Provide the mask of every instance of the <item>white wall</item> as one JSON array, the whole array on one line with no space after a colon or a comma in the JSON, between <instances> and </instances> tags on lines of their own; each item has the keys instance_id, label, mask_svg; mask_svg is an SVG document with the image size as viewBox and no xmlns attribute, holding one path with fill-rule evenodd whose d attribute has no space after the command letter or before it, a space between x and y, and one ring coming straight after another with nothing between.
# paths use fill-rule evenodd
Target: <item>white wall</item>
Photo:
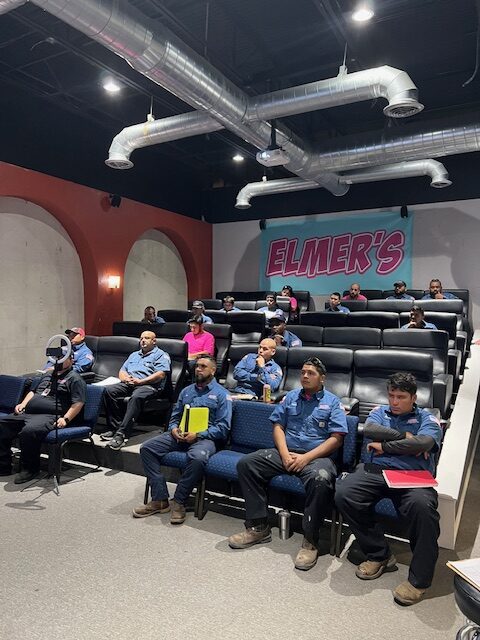
<instances>
[{"instance_id":1,"label":"white wall","mask_svg":"<svg viewBox=\"0 0 480 640\"><path fill-rule=\"evenodd\" d=\"M470 288L474 325L480 327L480 280L477 275L480 252L480 199L442 203L411 206L409 210L414 214L413 239L412 288L427 288L429 280L433 277L441 278L444 288ZM258 220L213 225L213 293L219 290L246 290L259 288L260 249L260 232ZM296 220L300 223L307 218L303 216L296 218L284 218L290 222ZM323 302L324 296L315 296L315 303ZM321 220L322 216L308 216L309 220ZM335 216L351 216L350 212L335 214ZM379 211L392 211L385 207ZM392 210L400 211L398 207Z\"/></svg>"},{"instance_id":2,"label":"white wall","mask_svg":"<svg viewBox=\"0 0 480 640\"><path fill-rule=\"evenodd\" d=\"M141 320L146 306L151 305L157 309L164 308L187 309L187 279L181 256L172 241L164 234L157 230L151 229L143 234L135 243L130 251L125 268L124 283L124 320Z\"/></svg>"},{"instance_id":3,"label":"white wall","mask_svg":"<svg viewBox=\"0 0 480 640\"><path fill-rule=\"evenodd\" d=\"M1 197L0 202L0 252L2 267L0 271L0 290L1 294L0 317L0 373L17 374L35 370L45 363L45 346L49 337L73 326L84 326L84 299L82 269L76 250L65 230L51 214L33 203L15 198Z\"/></svg>"}]
</instances>

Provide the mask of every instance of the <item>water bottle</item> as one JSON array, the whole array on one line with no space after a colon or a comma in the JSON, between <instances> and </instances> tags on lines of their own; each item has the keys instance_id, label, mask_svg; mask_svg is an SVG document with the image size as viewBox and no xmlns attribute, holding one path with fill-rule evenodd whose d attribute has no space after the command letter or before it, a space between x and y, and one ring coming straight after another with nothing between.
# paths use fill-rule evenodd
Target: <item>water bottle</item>
<instances>
[{"instance_id":1,"label":"water bottle","mask_svg":"<svg viewBox=\"0 0 480 640\"><path fill-rule=\"evenodd\" d=\"M290 519L291 515L288 510L282 510L278 513L279 525L279 536L281 540L287 540L291 536L290 525Z\"/></svg>"}]
</instances>

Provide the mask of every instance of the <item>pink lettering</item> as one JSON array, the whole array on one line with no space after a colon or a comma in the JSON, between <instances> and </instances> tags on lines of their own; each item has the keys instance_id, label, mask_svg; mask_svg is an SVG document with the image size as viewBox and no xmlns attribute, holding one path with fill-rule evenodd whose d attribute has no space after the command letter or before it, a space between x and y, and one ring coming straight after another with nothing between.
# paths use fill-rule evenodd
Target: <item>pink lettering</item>
<instances>
[{"instance_id":1,"label":"pink lettering","mask_svg":"<svg viewBox=\"0 0 480 640\"><path fill-rule=\"evenodd\" d=\"M396 269L400 265L403 260L404 256L405 236L403 232L397 230L390 233L384 240L376 252L376 256L379 263L376 269L376 273L383 275L390 273Z\"/></svg>"},{"instance_id":2,"label":"pink lettering","mask_svg":"<svg viewBox=\"0 0 480 640\"><path fill-rule=\"evenodd\" d=\"M349 247L351 239L351 234L343 234L345 235L340 235L333 238L328 275L341 272L345 272L347 259L348 259Z\"/></svg>"},{"instance_id":3,"label":"pink lettering","mask_svg":"<svg viewBox=\"0 0 480 640\"><path fill-rule=\"evenodd\" d=\"M372 247L374 240L373 234L369 232L355 234L352 238L350 251L346 273L349 274L356 272L363 274L366 271L373 265L368 255L368 253Z\"/></svg>"},{"instance_id":4,"label":"pink lettering","mask_svg":"<svg viewBox=\"0 0 480 640\"><path fill-rule=\"evenodd\" d=\"M294 275L297 273L299 265L299 261L294 259L295 254L299 239L296 238L288 240L283 276L289 276Z\"/></svg>"},{"instance_id":5,"label":"pink lettering","mask_svg":"<svg viewBox=\"0 0 480 640\"><path fill-rule=\"evenodd\" d=\"M297 272L297 276L306 276L309 278L314 278L319 275L327 273L328 269L328 259L331 237L327 236L322 238L310 238L304 242Z\"/></svg>"},{"instance_id":6,"label":"pink lettering","mask_svg":"<svg viewBox=\"0 0 480 640\"><path fill-rule=\"evenodd\" d=\"M275 240L270 243L267 261L266 274L267 277L283 274L283 268L287 243L286 237L281 239Z\"/></svg>"}]
</instances>

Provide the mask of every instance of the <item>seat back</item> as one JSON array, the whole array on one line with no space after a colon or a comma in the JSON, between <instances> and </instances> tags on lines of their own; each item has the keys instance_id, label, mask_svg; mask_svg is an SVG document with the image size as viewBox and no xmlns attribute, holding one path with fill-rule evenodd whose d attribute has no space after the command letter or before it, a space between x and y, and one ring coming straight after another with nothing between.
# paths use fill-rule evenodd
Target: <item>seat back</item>
<instances>
[{"instance_id":1,"label":"seat back","mask_svg":"<svg viewBox=\"0 0 480 640\"><path fill-rule=\"evenodd\" d=\"M121 336L99 336L97 339L97 349L95 353L95 360L91 371L95 374L95 382L99 381L111 376L118 377L119 370L130 354L139 349L139 342L138 338Z\"/></svg>"},{"instance_id":2,"label":"seat back","mask_svg":"<svg viewBox=\"0 0 480 640\"><path fill-rule=\"evenodd\" d=\"M463 315L468 318L470 318L470 297L468 289L449 289L449 291L463 301Z\"/></svg>"},{"instance_id":3,"label":"seat back","mask_svg":"<svg viewBox=\"0 0 480 640\"><path fill-rule=\"evenodd\" d=\"M399 313L409 311L415 303L409 300L393 300L378 299L374 300L368 300L367 310L375 312L392 312Z\"/></svg>"},{"instance_id":4,"label":"seat back","mask_svg":"<svg viewBox=\"0 0 480 640\"><path fill-rule=\"evenodd\" d=\"M364 312L359 312L348 314L346 316L346 325L350 327L372 327L381 329L392 328L398 328L399 324L399 317L398 313L390 312L380 312L366 311Z\"/></svg>"},{"instance_id":5,"label":"seat back","mask_svg":"<svg viewBox=\"0 0 480 640\"><path fill-rule=\"evenodd\" d=\"M267 301L264 299L260 299L255 301L255 310L257 310L263 307L266 307L267 305Z\"/></svg>"},{"instance_id":6,"label":"seat back","mask_svg":"<svg viewBox=\"0 0 480 640\"><path fill-rule=\"evenodd\" d=\"M256 346L251 344L245 344L239 345L231 344L228 357L228 366L225 384L225 388L232 389L237 386L237 382L232 375L235 367L242 358L246 355L257 351Z\"/></svg>"},{"instance_id":7,"label":"seat back","mask_svg":"<svg viewBox=\"0 0 480 640\"><path fill-rule=\"evenodd\" d=\"M188 345L182 340L176 339L162 338L157 340L157 346L168 354L171 360L171 372L168 378L161 396L175 401L184 385L188 367Z\"/></svg>"},{"instance_id":8,"label":"seat back","mask_svg":"<svg viewBox=\"0 0 480 640\"><path fill-rule=\"evenodd\" d=\"M21 402L25 394L27 378L9 375L0 375L0 413L10 413L14 411L15 406Z\"/></svg>"},{"instance_id":9,"label":"seat back","mask_svg":"<svg viewBox=\"0 0 480 640\"><path fill-rule=\"evenodd\" d=\"M315 311L313 312L302 312L300 315L300 324L305 325L326 327L333 326L346 326L346 318L352 314L348 314L337 312L319 312Z\"/></svg>"},{"instance_id":10,"label":"seat back","mask_svg":"<svg viewBox=\"0 0 480 640\"><path fill-rule=\"evenodd\" d=\"M94 356L95 359L96 357L96 353L98 349L98 337L96 336L86 335L85 340L85 342L92 352Z\"/></svg>"},{"instance_id":11,"label":"seat back","mask_svg":"<svg viewBox=\"0 0 480 640\"><path fill-rule=\"evenodd\" d=\"M157 336L160 334L163 324L148 324L137 321L115 321L112 325L112 336L126 336L139 338L142 332L147 331L153 331Z\"/></svg>"},{"instance_id":12,"label":"seat back","mask_svg":"<svg viewBox=\"0 0 480 640\"><path fill-rule=\"evenodd\" d=\"M206 315L211 318L212 322L216 324L226 324L227 322L227 314L223 309L219 310L210 310L210 309L205 311L205 315Z\"/></svg>"},{"instance_id":13,"label":"seat back","mask_svg":"<svg viewBox=\"0 0 480 640\"><path fill-rule=\"evenodd\" d=\"M308 311L310 304L311 297L309 291L301 290L294 290L294 297L296 298L300 312Z\"/></svg>"},{"instance_id":14,"label":"seat back","mask_svg":"<svg viewBox=\"0 0 480 640\"><path fill-rule=\"evenodd\" d=\"M440 312L447 313L454 313L463 316L463 301L459 299L458 300L452 299L439 300L435 299L430 299L428 300L424 300L419 303L422 308L426 311Z\"/></svg>"},{"instance_id":15,"label":"seat back","mask_svg":"<svg viewBox=\"0 0 480 640\"><path fill-rule=\"evenodd\" d=\"M190 330L188 324L185 322L167 322L161 326L158 332L156 332L157 337L161 338L178 339L182 339Z\"/></svg>"},{"instance_id":16,"label":"seat back","mask_svg":"<svg viewBox=\"0 0 480 640\"><path fill-rule=\"evenodd\" d=\"M351 312L366 311L367 307L368 301L362 300L341 300L341 305L347 307ZM328 303L326 303L326 308L328 308Z\"/></svg>"},{"instance_id":17,"label":"seat back","mask_svg":"<svg viewBox=\"0 0 480 640\"><path fill-rule=\"evenodd\" d=\"M269 419L274 409L274 405L257 402L249 402L240 400L233 403L232 422L231 433L230 438L232 450L248 453L263 448L270 448L274 447L272 424Z\"/></svg>"},{"instance_id":18,"label":"seat back","mask_svg":"<svg viewBox=\"0 0 480 640\"><path fill-rule=\"evenodd\" d=\"M368 300L374 299L378 299L382 297L382 292L381 290L373 289L361 289L360 293L365 296ZM349 290L345 290L342 295L342 297L349 294Z\"/></svg>"},{"instance_id":19,"label":"seat back","mask_svg":"<svg viewBox=\"0 0 480 640\"><path fill-rule=\"evenodd\" d=\"M353 387L350 396L358 399L360 404L359 411L360 420L363 422L374 407L380 404L388 404L388 393L386 384L388 376L396 372L405 371L413 374L417 381L417 402L422 407L433 407L433 359L431 354L397 350L358 350L354 352L354 366Z\"/></svg>"},{"instance_id":20,"label":"seat back","mask_svg":"<svg viewBox=\"0 0 480 640\"><path fill-rule=\"evenodd\" d=\"M423 353L431 353L433 360L433 375L443 374L448 372L448 347L449 337L447 332L442 330L414 330L386 329L383 333L383 343L384 349L397 349L419 351Z\"/></svg>"},{"instance_id":21,"label":"seat back","mask_svg":"<svg viewBox=\"0 0 480 640\"><path fill-rule=\"evenodd\" d=\"M456 341L457 323L457 315L453 313L430 312L431 311L425 313L425 320L434 324L439 330L443 330L448 332L450 340ZM402 313L400 316L400 327L409 323L409 313Z\"/></svg>"},{"instance_id":22,"label":"seat back","mask_svg":"<svg viewBox=\"0 0 480 640\"><path fill-rule=\"evenodd\" d=\"M222 308L223 304L222 305L222 300L218 299L206 299L204 298L200 300L203 302L203 303L206 309L214 310L218 310ZM188 300L188 306L190 310L192 307L192 301Z\"/></svg>"},{"instance_id":23,"label":"seat back","mask_svg":"<svg viewBox=\"0 0 480 640\"><path fill-rule=\"evenodd\" d=\"M231 325L232 329L232 344L245 342L252 343L258 343L262 337L265 327L265 315L256 311L243 311L239 312L230 312L226 315L225 322Z\"/></svg>"},{"instance_id":24,"label":"seat back","mask_svg":"<svg viewBox=\"0 0 480 640\"><path fill-rule=\"evenodd\" d=\"M326 381L325 385L328 390L339 397L349 396L352 383L353 359L353 351L349 349L334 348L328 347L302 347L289 350L287 362L287 372L284 378L283 391L289 391L300 387L300 374L303 364L308 357L316 357L320 359L326 367L327 371Z\"/></svg>"},{"instance_id":25,"label":"seat back","mask_svg":"<svg viewBox=\"0 0 480 640\"><path fill-rule=\"evenodd\" d=\"M323 334L323 346L347 348L352 349L381 348L381 343L382 333L381 329L369 327L357 327L353 329L349 327L325 327Z\"/></svg>"},{"instance_id":26,"label":"seat back","mask_svg":"<svg viewBox=\"0 0 480 640\"><path fill-rule=\"evenodd\" d=\"M101 387L94 385L87 385L86 394L86 401L83 412L83 425L88 426L91 431L93 431L98 419L102 404L103 394L105 390L105 387Z\"/></svg>"},{"instance_id":27,"label":"seat back","mask_svg":"<svg viewBox=\"0 0 480 640\"><path fill-rule=\"evenodd\" d=\"M422 298L424 294L424 290L418 289L407 289L407 293L415 298L415 300L418 300ZM389 297L394 295L394 290L384 290L382 293L382 297L385 298Z\"/></svg>"},{"instance_id":28,"label":"seat back","mask_svg":"<svg viewBox=\"0 0 480 640\"><path fill-rule=\"evenodd\" d=\"M232 329L230 325L226 324L205 324L203 328L214 336L215 340L215 344L217 365L217 377L218 377L224 374L227 364L227 359L232 337Z\"/></svg>"},{"instance_id":29,"label":"seat back","mask_svg":"<svg viewBox=\"0 0 480 640\"><path fill-rule=\"evenodd\" d=\"M294 332L302 342L303 346L322 346L323 334L324 328L319 326L295 325Z\"/></svg>"},{"instance_id":30,"label":"seat back","mask_svg":"<svg viewBox=\"0 0 480 640\"><path fill-rule=\"evenodd\" d=\"M235 302L235 306L240 309L242 310L246 310L253 311L256 309L256 301L250 300L236 300Z\"/></svg>"},{"instance_id":31,"label":"seat back","mask_svg":"<svg viewBox=\"0 0 480 640\"><path fill-rule=\"evenodd\" d=\"M158 310L158 315L162 317L166 322L186 322L193 315L191 311L187 310L179 309L165 309L161 310Z\"/></svg>"}]
</instances>

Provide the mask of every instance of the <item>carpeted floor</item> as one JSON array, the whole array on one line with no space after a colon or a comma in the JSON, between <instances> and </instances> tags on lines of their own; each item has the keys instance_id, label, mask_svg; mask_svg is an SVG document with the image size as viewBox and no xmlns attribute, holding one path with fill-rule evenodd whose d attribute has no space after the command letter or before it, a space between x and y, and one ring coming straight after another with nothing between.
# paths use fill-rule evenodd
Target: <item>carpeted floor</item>
<instances>
[{"instance_id":1,"label":"carpeted floor","mask_svg":"<svg viewBox=\"0 0 480 640\"><path fill-rule=\"evenodd\" d=\"M451 640L463 621L453 600L451 572L445 568L445 560L480 555L480 540L478 536L480 487L478 457L472 476L456 552L441 551L434 584L427 599L414 607L403 608L393 603L391 589L407 577L408 547L398 542L393 546L400 563L399 570L367 583L354 577L354 566L344 556L339 560L323 554L316 567L307 573L293 570L293 560L301 542L300 534L281 542L275 528L273 543L242 551L229 550L225 537L242 528L241 520L209 511L201 523L190 514L184 526L171 527L168 514L140 520L131 518L132 507L142 502L144 485L141 477L119 472L97 472L63 485L58 498L47 481L21 492L8 478L0 483L0 537L1 541L0 632L1 640L62 640L207 639L250 640L254 638L318 640L323 637L331 639Z\"/></svg>"}]
</instances>

